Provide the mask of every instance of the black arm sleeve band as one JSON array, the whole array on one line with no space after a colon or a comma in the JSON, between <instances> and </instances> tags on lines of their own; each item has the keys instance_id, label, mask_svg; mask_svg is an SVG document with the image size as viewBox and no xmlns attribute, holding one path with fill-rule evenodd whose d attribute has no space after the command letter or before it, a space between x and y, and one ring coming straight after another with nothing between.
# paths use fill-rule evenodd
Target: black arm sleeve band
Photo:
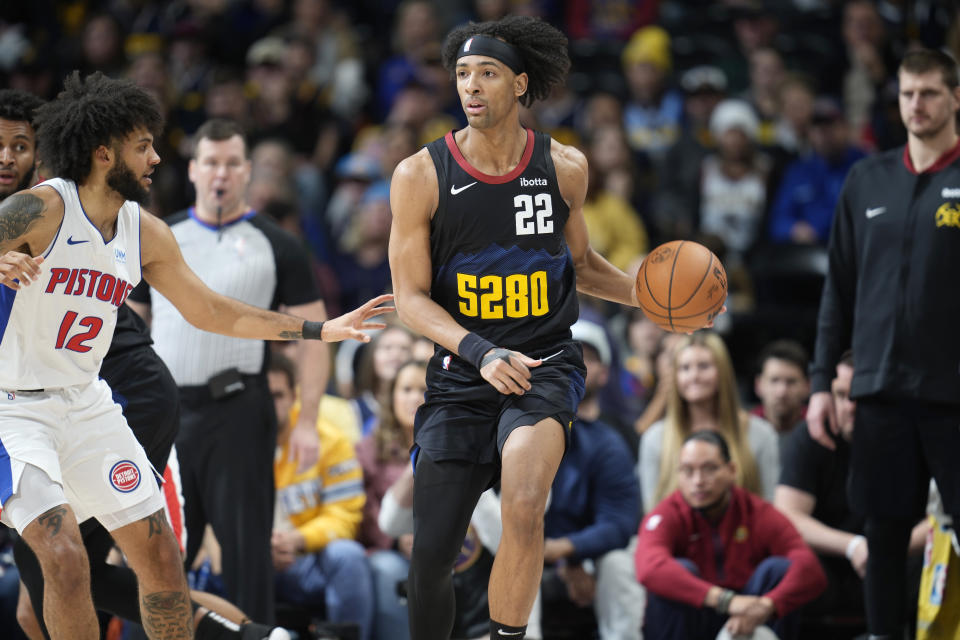
<instances>
[{"instance_id":1,"label":"black arm sleeve band","mask_svg":"<svg viewBox=\"0 0 960 640\"><path fill-rule=\"evenodd\" d=\"M472 332L466 335L461 341L458 346L458 352L460 357L473 365L479 370L482 366L483 356L489 351L496 347L493 343Z\"/></svg>"},{"instance_id":2,"label":"black arm sleeve band","mask_svg":"<svg viewBox=\"0 0 960 640\"><path fill-rule=\"evenodd\" d=\"M302 335L303 339L322 340L321 333L322 335L322 329L324 322L318 322L305 320L302 329Z\"/></svg>"}]
</instances>

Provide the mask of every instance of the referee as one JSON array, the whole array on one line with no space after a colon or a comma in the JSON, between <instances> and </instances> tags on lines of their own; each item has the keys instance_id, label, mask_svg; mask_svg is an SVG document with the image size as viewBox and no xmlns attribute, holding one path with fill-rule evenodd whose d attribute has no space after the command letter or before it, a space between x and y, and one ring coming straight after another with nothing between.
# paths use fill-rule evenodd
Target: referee
<instances>
[{"instance_id":1,"label":"referee","mask_svg":"<svg viewBox=\"0 0 960 640\"><path fill-rule=\"evenodd\" d=\"M176 442L181 464L188 541L186 562L191 565L199 549L205 527L209 522L222 548L223 576L228 598L256 620L274 621L274 590L270 544L274 501L273 459L277 429L274 408L265 375L268 347L265 342L232 338L201 331L190 325L167 299L144 284L128 298L136 310L150 320L155 348L169 368L180 390L182 424ZM247 206L245 193L252 171L243 130L234 122L214 118L201 126L195 137L194 156L189 163L189 177L196 190L196 205L167 219L187 263L211 289L261 308L287 307L289 312L314 321L326 320L325 307L317 291L306 252L293 237ZM328 378L329 356L326 346L318 340L298 343L303 410L290 438L290 454L302 470L314 464L319 456L316 423L319 400Z\"/></svg>"},{"instance_id":2,"label":"referee","mask_svg":"<svg viewBox=\"0 0 960 640\"><path fill-rule=\"evenodd\" d=\"M806 416L811 437L831 449L838 431L834 407L829 391L833 368L851 344L855 356L851 395L857 402L848 487L851 507L865 515L868 555L865 584L868 629L872 638L902 637L906 556L912 526L924 512L930 475L936 479L947 513L960 523L960 469L955 461L960 450L960 338L957 328L960 306L956 280L960 267L960 141L956 121L960 103L957 62L942 52L917 49L905 55L898 71L900 114L908 133L906 146L862 160L852 168L838 202L830 238L829 268L820 306L815 358L811 373L813 391Z\"/></svg>"}]
</instances>

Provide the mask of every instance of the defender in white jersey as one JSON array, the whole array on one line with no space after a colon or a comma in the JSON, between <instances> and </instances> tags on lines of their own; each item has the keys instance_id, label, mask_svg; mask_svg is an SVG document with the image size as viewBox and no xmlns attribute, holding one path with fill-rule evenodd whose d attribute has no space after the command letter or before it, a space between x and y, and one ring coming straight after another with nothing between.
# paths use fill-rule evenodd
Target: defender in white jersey
<instances>
[{"instance_id":1,"label":"defender in white jersey","mask_svg":"<svg viewBox=\"0 0 960 640\"><path fill-rule=\"evenodd\" d=\"M44 276L40 286L26 287L19 291L4 289L0 294L0 360L4 365L0 371L0 389L58 388L87 383L96 378L112 337L118 308L141 278L140 257L140 210L137 202L125 201L118 211L115 236L107 240L84 212L77 186L73 181L55 177L34 187L34 191L53 189L62 201L63 219L53 241L44 251Z\"/></svg>"},{"instance_id":2,"label":"defender in white jersey","mask_svg":"<svg viewBox=\"0 0 960 640\"><path fill-rule=\"evenodd\" d=\"M152 98L129 81L113 80L97 72L82 81L75 71L56 100L38 109L39 155L53 174L63 178L7 197L0 206L0 286L0 354L0 496L3 521L15 526L39 558L46 585L44 618L51 638L98 639L99 631L90 594L89 571L76 519L95 515L111 533L137 575L143 624L150 638L192 638L192 616L178 547L163 513L157 485L145 457L97 373L112 334L117 308L141 276L175 305L192 324L208 331L255 339L369 339L361 330L382 327L365 320L393 308L376 306L390 297L379 297L348 314L320 324L257 309L210 291L187 267L167 226L137 205L147 198L153 168L160 160L152 145L163 121Z\"/></svg>"}]
</instances>

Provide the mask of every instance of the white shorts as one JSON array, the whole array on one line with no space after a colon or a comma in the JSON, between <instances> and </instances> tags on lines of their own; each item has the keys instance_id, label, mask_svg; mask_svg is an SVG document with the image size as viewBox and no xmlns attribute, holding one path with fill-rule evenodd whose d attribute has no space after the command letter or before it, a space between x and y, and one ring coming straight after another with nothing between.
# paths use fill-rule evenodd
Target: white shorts
<instances>
[{"instance_id":1,"label":"white shorts","mask_svg":"<svg viewBox=\"0 0 960 640\"><path fill-rule=\"evenodd\" d=\"M30 492L21 492L19 487L25 465L32 465L43 471L52 481L62 486L64 496L74 511L78 522L94 516L110 531L148 516L164 507L155 472L129 427L106 382L97 380L88 384L41 392L21 392L0 390L0 503L6 508L10 500L25 502L12 511L19 514L40 513L59 504L41 505L42 498ZM0 520L21 532L30 522L12 521L4 507Z\"/></svg>"}]
</instances>

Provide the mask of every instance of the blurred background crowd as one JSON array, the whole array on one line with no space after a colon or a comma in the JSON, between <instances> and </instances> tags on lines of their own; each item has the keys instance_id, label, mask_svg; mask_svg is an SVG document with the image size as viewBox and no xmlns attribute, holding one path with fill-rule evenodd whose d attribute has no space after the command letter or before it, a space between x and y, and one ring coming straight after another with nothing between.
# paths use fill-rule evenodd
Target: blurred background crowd
<instances>
[{"instance_id":1,"label":"blurred background crowd","mask_svg":"<svg viewBox=\"0 0 960 640\"><path fill-rule=\"evenodd\" d=\"M450 28L468 20L493 20L512 12L541 16L568 34L573 65L567 84L520 114L523 122L583 151L589 160L590 186L584 211L593 246L619 268L635 270L648 249L670 239L696 239L721 256L730 277L728 311L715 326L729 353L738 399L783 432L800 420L807 393L806 356L812 348L834 205L850 165L866 155L900 146L906 139L897 104L896 65L904 52L917 45L960 53L960 7L947 0L328 0L35 0L3 3L0 13L0 85L52 98L71 69L129 78L156 97L166 118L149 210L162 217L191 206L195 197L186 173L195 130L212 116L234 119L247 131L253 170L247 199L253 209L271 216L307 246L330 317L391 288L387 251L391 220L389 181L397 162L465 121L451 76L440 64L440 42ZM583 298L582 317L602 329L603 339L585 334L606 372L597 391L599 415L625 437L635 463L641 434L664 416L675 391L672 346L679 338L665 334L638 312ZM383 332L369 346L340 348L329 389L358 418L345 428L355 442L387 423L394 431L359 451L372 468L387 461L398 466L381 482L380 497L404 466L410 424L391 407L397 372L407 359L429 357L430 347L401 327ZM398 548L367 515L368 548ZM774 472L760 483L767 496L777 480ZM766 376L771 351L782 368ZM709 345L719 368L722 349Z\"/></svg>"},{"instance_id":2,"label":"blurred background crowd","mask_svg":"<svg viewBox=\"0 0 960 640\"><path fill-rule=\"evenodd\" d=\"M896 107L895 62L911 44L960 49L960 25L953 2L876 0L608 0L353 1L307 0L42 1L4 4L0 26L0 82L50 99L71 69L128 77L157 96L168 122L157 148L163 160L154 177L151 210L162 217L194 202L186 171L193 131L210 116L237 119L249 133L253 164L249 200L255 209L273 215L310 246L330 314L336 314L389 287L386 247L389 227L388 182L396 163L428 141L465 123L450 76L439 63L439 45L447 29L463 21L496 19L510 12L540 15L568 33L573 67L567 85L523 114L524 123L581 148L590 160L591 185L586 214L594 245L615 264L626 269L660 240L696 237L718 252L731 272L730 314L721 330L730 340L739 374L748 375L750 353L769 338L791 336L809 346L834 201L849 165L862 155L902 144L906 137Z\"/></svg>"}]
</instances>

